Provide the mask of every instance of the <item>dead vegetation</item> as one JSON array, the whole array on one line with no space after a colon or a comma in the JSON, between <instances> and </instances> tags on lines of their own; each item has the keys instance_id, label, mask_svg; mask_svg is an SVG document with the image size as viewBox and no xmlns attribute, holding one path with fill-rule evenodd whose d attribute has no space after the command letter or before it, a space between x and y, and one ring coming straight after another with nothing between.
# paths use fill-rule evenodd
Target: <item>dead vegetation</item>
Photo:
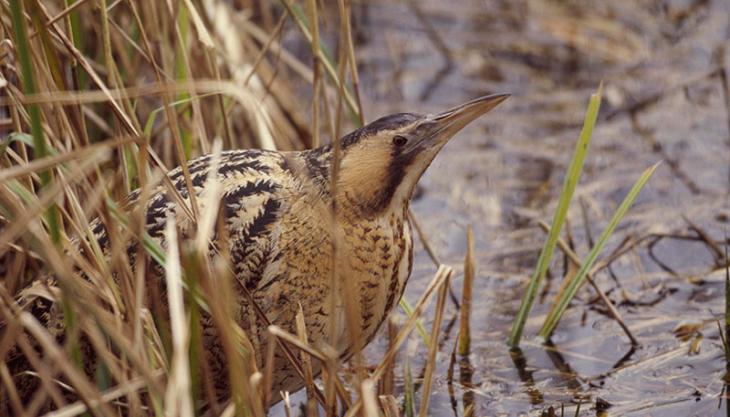
<instances>
[{"instance_id":1,"label":"dead vegetation","mask_svg":"<svg viewBox=\"0 0 730 417\"><path fill-rule=\"evenodd\" d=\"M189 183L186 161L195 156L230 148L305 149L339 136L345 127L363 123L349 17L350 5L343 1L326 11L339 22L338 56L332 57L318 37L318 8L312 0L303 5L291 3L200 1L154 2L2 1L2 124L3 128L0 244L3 282L0 289L3 333L0 343L3 412L25 417L53 409L56 415L195 415L264 415L270 394L271 366L257 367L255 356L274 352L254 352L245 332L232 318L231 278L225 257L210 258L202 252L215 225L215 203L201 211L195 201L185 210L200 227L194 241L160 247L145 234L142 209L123 202L129 192L139 188L142 204L152 188L167 181L163 173L180 164ZM443 267L415 308L413 319L394 334L391 351L373 374L350 373L333 353L309 346L302 320L297 337L272 326L269 332L306 380L313 415L320 404L329 416L342 410L375 415L381 407L374 389L434 292L444 293L451 269ZM211 317L223 336L233 394L230 402L219 403L201 350L199 317L204 314ZM145 283L145 271L152 261L166 266L166 288L162 294ZM23 355L31 365L20 378L38 386L29 399L20 397L13 364ZM286 33L310 45L311 60L303 60L282 44ZM109 231L110 253L101 251L89 224L98 217ZM313 382L311 360L325 362L324 390ZM53 303L55 318L33 316L34 304ZM81 349L90 349L97 363L83 367ZM169 242L179 242L174 227L166 228ZM298 89L312 90L311 106ZM382 393L394 405L392 387ZM25 306L15 302L22 291ZM53 331L60 326L67 330L62 334Z\"/></svg>"}]
</instances>

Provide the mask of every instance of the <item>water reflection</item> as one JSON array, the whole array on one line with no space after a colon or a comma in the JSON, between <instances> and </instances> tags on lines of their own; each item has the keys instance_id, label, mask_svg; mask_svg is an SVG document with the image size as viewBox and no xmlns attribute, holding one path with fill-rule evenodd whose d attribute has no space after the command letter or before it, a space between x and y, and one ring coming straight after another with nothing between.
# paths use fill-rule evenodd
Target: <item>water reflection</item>
<instances>
[{"instance_id":1,"label":"water reflection","mask_svg":"<svg viewBox=\"0 0 730 417\"><path fill-rule=\"evenodd\" d=\"M559 376L565 381L566 385L573 393L574 397L578 399L583 398L579 391L582 391L582 385L576 372L571 367L559 350L549 339L544 345L545 347L545 352L555 368L559 371Z\"/></svg>"},{"instance_id":2,"label":"water reflection","mask_svg":"<svg viewBox=\"0 0 730 417\"><path fill-rule=\"evenodd\" d=\"M534 370L528 370L527 360L522 350L518 347L510 349L509 353L515 368L517 370L520 381L522 381L525 386L526 392L529 396L531 404L536 405L543 403L544 397L542 393L535 386L535 381L533 376Z\"/></svg>"},{"instance_id":3,"label":"water reflection","mask_svg":"<svg viewBox=\"0 0 730 417\"><path fill-rule=\"evenodd\" d=\"M475 395L474 391L476 387L473 382L474 370L468 355L457 355L454 353L451 358L451 363L447 382L447 386L451 405L455 417L473 417L476 405L475 400ZM460 390L462 394L461 402L462 406L461 414L459 411L459 402L456 396L456 391L454 386L453 373L453 369L456 362L456 356L458 356L458 366L459 372L458 381Z\"/></svg>"}]
</instances>

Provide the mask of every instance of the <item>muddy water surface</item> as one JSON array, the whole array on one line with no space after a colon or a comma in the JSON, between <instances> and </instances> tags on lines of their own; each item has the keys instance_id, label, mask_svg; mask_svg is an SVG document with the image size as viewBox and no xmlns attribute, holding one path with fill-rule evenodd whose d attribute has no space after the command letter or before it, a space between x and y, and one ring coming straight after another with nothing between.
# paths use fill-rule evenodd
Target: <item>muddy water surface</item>
<instances>
[{"instance_id":1,"label":"muddy water surface","mask_svg":"<svg viewBox=\"0 0 730 417\"><path fill-rule=\"evenodd\" d=\"M716 322L724 312L723 240L727 233L730 146L727 79L722 71L730 68L730 2L693 0L617 2L537 1L373 2L355 6L363 91L368 120L395 111L437 111L486 93L511 92L513 97L460 135L441 154L422 181L422 191L412 205L440 260L458 269L453 285L459 295L467 225L474 226L478 263L470 355L455 362L452 381L447 378L458 325L451 327L458 311L451 305L447 307L430 415L460 416L473 407L474 415L539 415L551 406L572 416L580 402L580 415L723 415L729 413L724 392L725 360ZM605 97L584 172L569 215L569 236L578 254L583 257L641 171L660 160L664 162L606 248L605 257L628 238L637 243L596 276L596 282L616 306L641 346L634 347L590 287L583 288L559 325L549 346L534 339L566 270L563 254L557 253L544 290L533 309L521 350L510 352L504 342L545 236L535 220L550 220L589 96L603 79ZM406 297L415 302L436 269L420 246ZM369 350L374 359L385 344L384 338ZM414 358L414 374L421 364Z\"/></svg>"}]
</instances>

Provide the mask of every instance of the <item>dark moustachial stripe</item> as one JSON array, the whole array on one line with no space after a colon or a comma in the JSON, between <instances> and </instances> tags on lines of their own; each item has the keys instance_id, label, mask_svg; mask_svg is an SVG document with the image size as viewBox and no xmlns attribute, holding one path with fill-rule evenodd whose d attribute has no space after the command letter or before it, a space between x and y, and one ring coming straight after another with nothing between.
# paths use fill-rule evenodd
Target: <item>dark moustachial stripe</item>
<instances>
[{"instance_id":1,"label":"dark moustachial stripe","mask_svg":"<svg viewBox=\"0 0 730 417\"><path fill-rule=\"evenodd\" d=\"M394 154L390 163L385 181L381 188L377 197L372 200L371 204L367 207L367 211L371 214L376 214L388 207L408 167L413 161L416 155L414 152L401 154Z\"/></svg>"},{"instance_id":2,"label":"dark moustachial stripe","mask_svg":"<svg viewBox=\"0 0 730 417\"><path fill-rule=\"evenodd\" d=\"M422 115L411 113L398 113L382 117L346 135L340 139L341 150L346 151L348 148L357 143L363 138L370 137L385 129L395 129L414 122L422 118ZM329 194L329 171L333 148L331 144L318 148L303 152L310 178L320 185L324 194ZM388 204L385 201L382 205Z\"/></svg>"}]
</instances>

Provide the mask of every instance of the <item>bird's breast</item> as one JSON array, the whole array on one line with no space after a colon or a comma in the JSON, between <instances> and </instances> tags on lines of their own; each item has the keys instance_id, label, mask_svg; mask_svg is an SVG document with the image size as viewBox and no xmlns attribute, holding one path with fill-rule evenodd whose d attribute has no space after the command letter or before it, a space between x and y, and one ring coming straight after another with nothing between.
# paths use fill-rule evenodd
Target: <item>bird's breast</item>
<instances>
[{"instance_id":1,"label":"bird's breast","mask_svg":"<svg viewBox=\"0 0 730 417\"><path fill-rule=\"evenodd\" d=\"M358 221L342 225L347 248L346 260L342 264L346 265L341 274L341 280L346 283L344 287L343 302L355 302L359 318L363 342L369 341L400 298L411 270L412 258L412 243L410 226L404 210L370 220ZM344 339L349 336L344 334Z\"/></svg>"}]
</instances>

